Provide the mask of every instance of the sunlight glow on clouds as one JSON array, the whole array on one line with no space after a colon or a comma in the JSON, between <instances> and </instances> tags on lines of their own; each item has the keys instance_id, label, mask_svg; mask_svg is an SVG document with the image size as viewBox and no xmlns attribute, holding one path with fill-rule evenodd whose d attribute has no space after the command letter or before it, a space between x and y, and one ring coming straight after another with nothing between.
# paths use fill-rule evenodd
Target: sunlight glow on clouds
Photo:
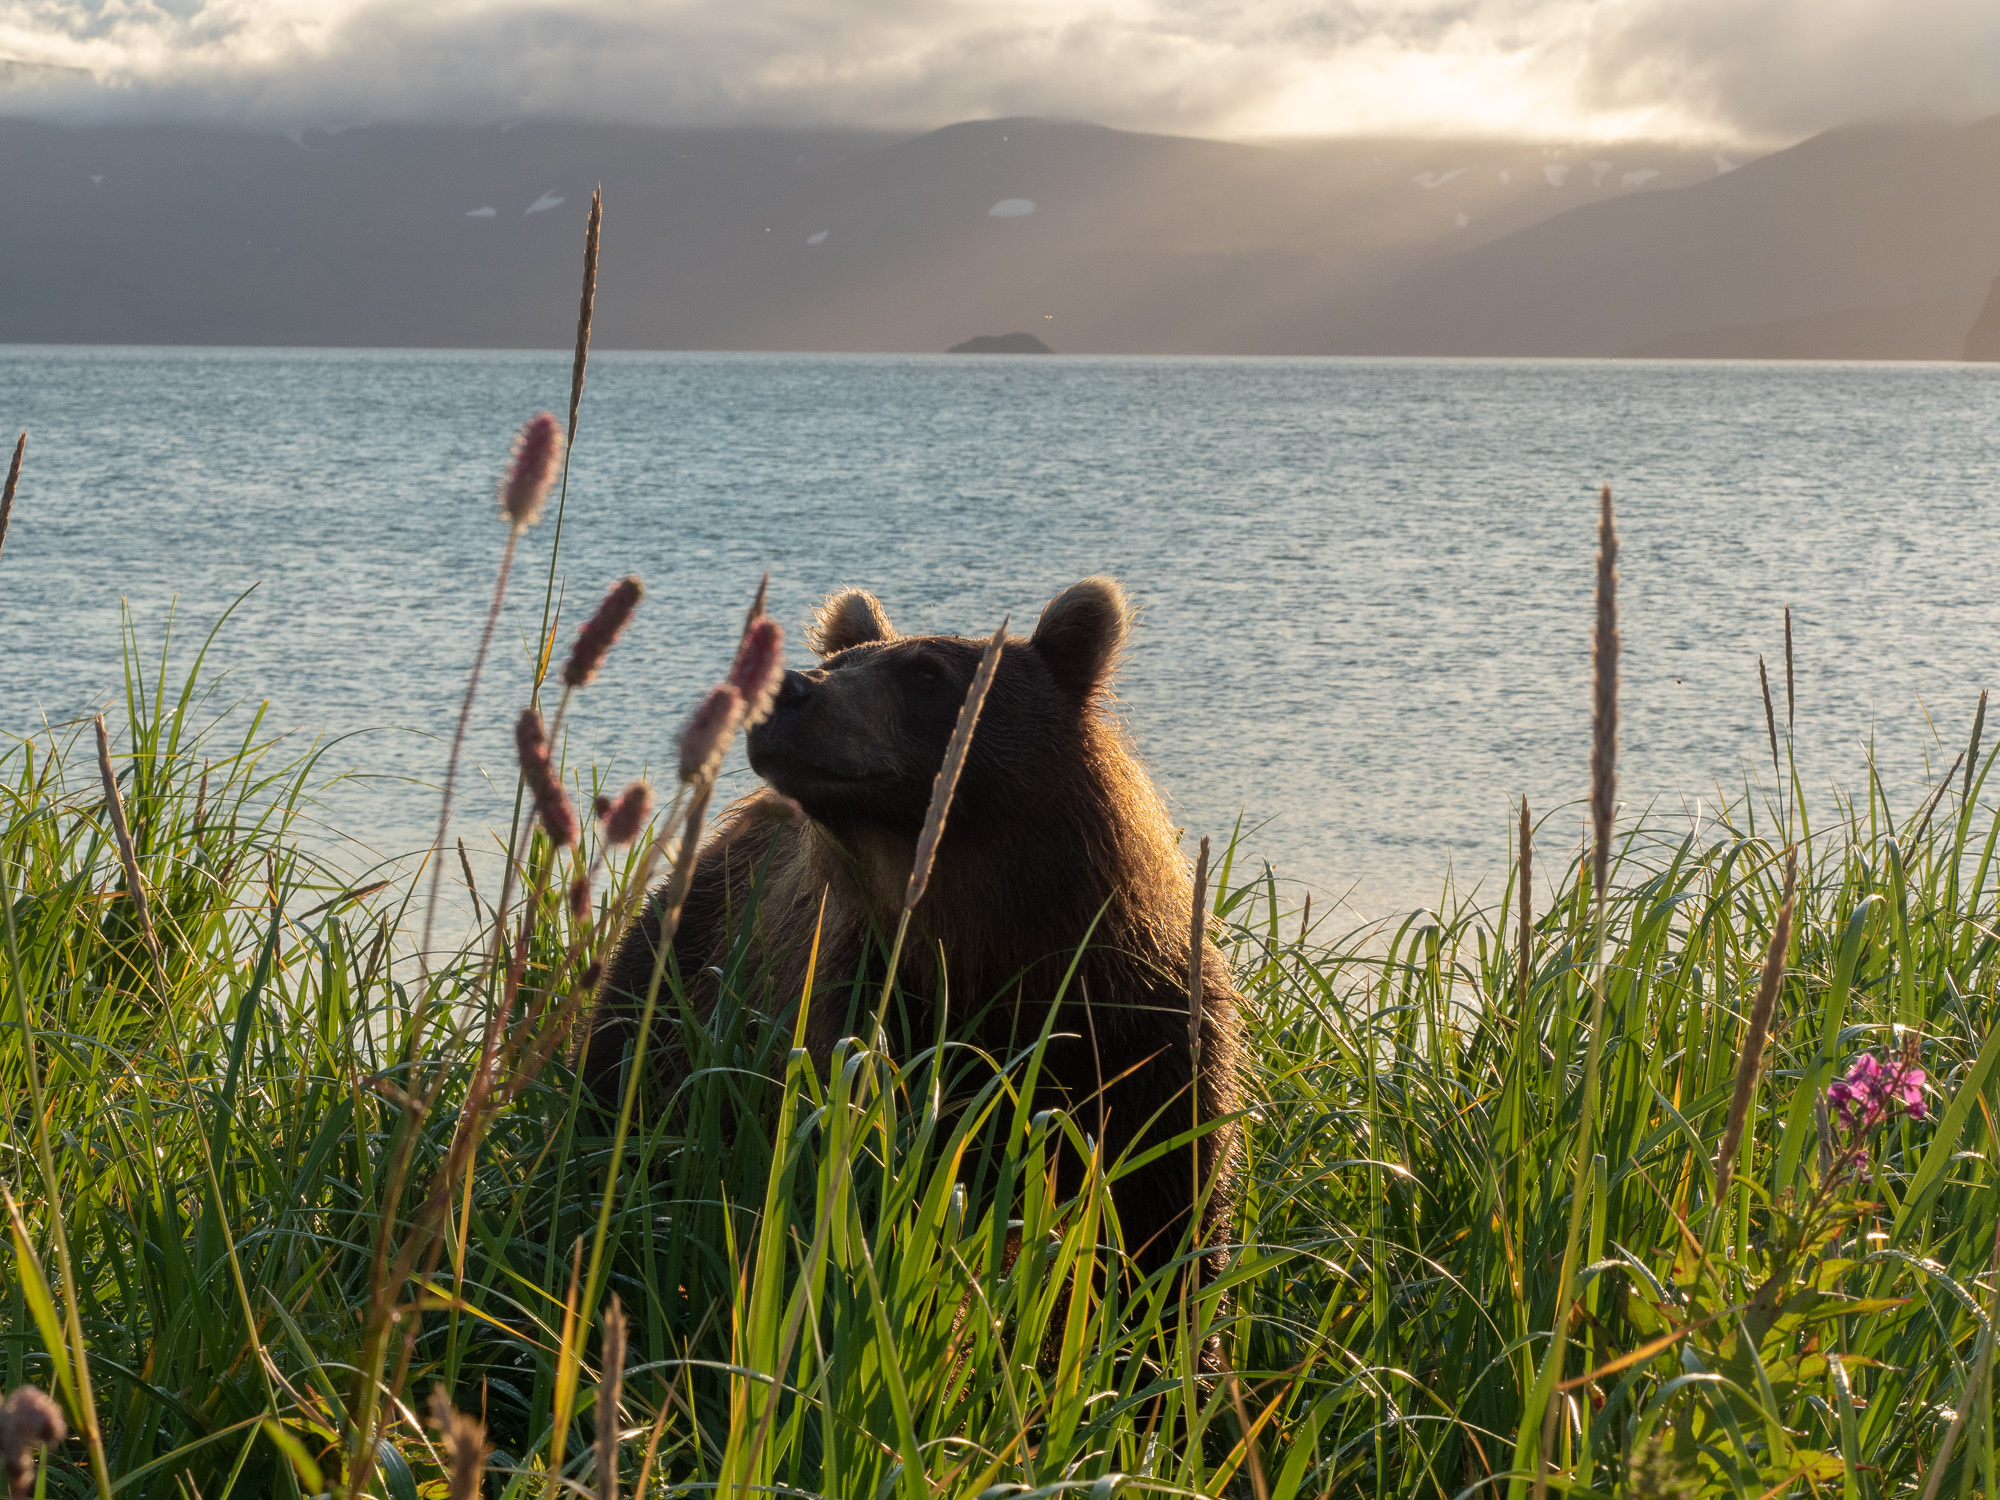
<instances>
[{"instance_id":1,"label":"sunlight glow on clouds","mask_svg":"<svg viewBox=\"0 0 2000 1500\"><path fill-rule=\"evenodd\" d=\"M1016 114L1063 115L1122 126L1221 135L1404 133L1505 134L1559 138L1702 137L1769 143L1853 119L1921 110L1965 117L2000 109L2000 7L1987 0L1072 0L376 0L0 0L0 112L59 118L196 118L288 126L371 120L488 120L540 115L663 124L838 124L921 129L964 118Z\"/></svg>"}]
</instances>

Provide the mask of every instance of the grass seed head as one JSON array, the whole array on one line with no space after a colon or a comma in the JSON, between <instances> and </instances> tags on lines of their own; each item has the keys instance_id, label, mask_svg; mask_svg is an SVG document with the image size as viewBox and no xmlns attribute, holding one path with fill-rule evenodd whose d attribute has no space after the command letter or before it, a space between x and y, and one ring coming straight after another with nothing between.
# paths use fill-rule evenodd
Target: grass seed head
<instances>
[{"instance_id":1,"label":"grass seed head","mask_svg":"<svg viewBox=\"0 0 2000 1500\"><path fill-rule=\"evenodd\" d=\"M1596 597L1597 608L1593 650L1593 741L1591 759L1594 890L1601 896L1606 890L1615 805L1618 708L1617 702L1619 642L1616 595L1618 577L1616 567L1618 545L1610 485L1601 489Z\"/></svg>"},{"instance_id":2,"label":"grass seed head","mask_svg":"<svg viewBox=\"0 0 2000 1500\"><path fill-rule=\"evenodd\" d=\"M744 703L743 723L746 728L756 725L769 715L784 673L782 627L768 615L758 615L745 629L728 681Z\"/></svg>"},{"instance_id":3,"label":"grass seed head","mask_svg":"<svg viewBox=\"0 0 2000 1500\"><path fill-rule=\"evenodd\" d=\"M40 1389L25 1385L16 1389L0 1407L0 1460L4 1460L12 1500L23 1500L34 1493L35 1481L35 1452L60 1444L67 1436L66 1424L57 1403Z\"/></svg>"},{"instance_id":4,"label":"grass seed head","mask_svg":"<svg viewBox=\"0 0 2000 1500\"><path fill-rule=\"evenodd\" d=\"M22 431L17 441L9 466L4 488L0 488L0 549L4 549L5 538L25 450L26 431Z\"/></svg>"},{"instance_id":5,"label":"grass seed head","mask_svg":"<svg viewBox=\"0 0 2000 1500\"><path fill-rule=\"evenodd\" d=\"M598 269L599 247L602 219L601 185L593 194L587 224L583 275L568 413L568 430L573 440L585 381Z\"/></svg>"},{"instance_id":6,"label":"grass seed head","mask_svg":"<svg viewBox=\"0 0 2000 1500\"><path fill-rule=\"evenodd\" d=\"M926 818L917 843L911 874L906 887L903 909L906 914L914 911L928 884L956 784L968 753L980 713L999 666L1008 622L1005 617L987 644L961 707L954 730L933 785Z\"/></svg>"},{"instance_id":7,"label":"grass seed head","mask_svg":"<svg viewBox=\"0 0 2000 1500\"><path fill-rule=\"evenodd\" d=\"M725 682L713 687L693 712L679 737L679 774L682 782L692 782L713 771L741 719L744 705L742 697L731 683Z\"/></svg>"},{"instance_id":8,"label":"grass seed head","mask_svg":"<svg viewBox=\"0 0 2000 1500\"><path fill-rule=\"evenodd\" d=\"M538 520L548 492L559 471L563 449L562 429L553 415L543 412L531 419L516 436L511 464L499 496L502 511L517 529L532 525Z\"/></svg>"},{"instance_id":9,"label":"grass seed head","mask_svg":"<svg viewBox=\"0 0 2000 1500\"><path fill-rule=\"evenodd\" d=\"M579 631L562 675L563 684L572 688L587 686L593 680L603 660L626 626L645 591L638 576L627 576L614 584L596 611Z\"/></svg>"},{"instance_id":10,"label":"grass seed head","mask_svg":"<svg viewBox=\"0 0 2000 1500\"><path fill-rule=\"evenodd\" d=\"M545 829L556 848L568 848L576 843L579 831L577 815L554 770L550 749L540 715L532 709L523 711L516 730L517 750L521 772Z\"/></svg>"},{"instance_id":11,"label":"grass seed head","mask_svg":"<svg viewBox=\"0 0 2000 1500\"><path fill-rule=\"evenodd\" d=\"M1735 1166L1735 1158L1747 1124L1783 978L1794 920L1797 890L1796 850L1788 851L1781 904L1767 946L1759 984L1737 1068L1721 1146L1716 1156L1718 1206L1726 1198Z\"/></svg>"},{"instance_id":12,"label":"grass seed head","mask_svg":"<svg viewBox=\"0 0 2000 1500\"><path fill-rule=\"evenodd\" d=\"M624 847L634 841L650 817L653 805L653 794L650 785L643 781L633 781L615 800L599 797L598 815L603 825L603 838L611 847Z\"/></svg>"},{"instance_id":13,"label":"grass seed head","mask_svg":"<svg viewBox=\"0 0 2000 1500\"><path fill-rule=\"evenodd\" d=\"M484 1470L488 1451L484 1424L476 1418L455 1409L442 1384L433 1387L430 1404L433 1425L439 1429L449 1476L448 1500L477 1500L483 1491Z\"/></svg>"}]
</instances>

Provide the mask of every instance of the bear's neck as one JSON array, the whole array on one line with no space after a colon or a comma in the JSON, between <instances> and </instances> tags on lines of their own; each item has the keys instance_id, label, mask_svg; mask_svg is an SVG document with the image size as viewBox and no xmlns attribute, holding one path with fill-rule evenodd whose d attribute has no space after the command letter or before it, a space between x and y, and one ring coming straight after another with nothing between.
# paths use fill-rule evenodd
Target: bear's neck
<instances>
[{"instance_id":1,"label":"bear's neck","mask_svg":"<svg viewBox=\"0 0 2000 1500\"><path fill-rule=\"evenodd\" d=\"M1086 980L1103 963L1152 963L1168 974L1186 966L1187 918L1163 923L1162 912L1185 912L1189 893L1163 806L1143 770L1110 731L1092 735L1072 773L1032 788L987 798L969 797L953 808L900 964L911 982L935 982L936 955L942 950L952 993L980 1004L1019 981L1024 1002L1052 998L1086 938L1090 947L1078 972ZM915 837L877 831L848 840L866 903L884 934L894 932L916 848Z\"/></svg>"}]
</instances>

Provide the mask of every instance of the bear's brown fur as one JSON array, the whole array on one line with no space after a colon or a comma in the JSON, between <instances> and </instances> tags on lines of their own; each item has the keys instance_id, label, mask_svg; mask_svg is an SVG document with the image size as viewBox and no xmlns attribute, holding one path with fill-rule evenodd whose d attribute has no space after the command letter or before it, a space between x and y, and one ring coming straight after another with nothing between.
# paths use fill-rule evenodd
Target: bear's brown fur
<instances>
[{"instance_id":1,"label":"bear's brown fur","mask_svg":"<svg viewBox=\"0 0 2000 1500\"><path fill-rule=\"evenodd\" d=\"M1061 991L1035 1105L1065 1107L1110 1163L1190 1128L1187 980L1193 891L1161 799L1110 712L1110 684L1129 630L1130 610L1117 582L1093 577L1050 601L1030 638L1007 639L898 972L908 997L948 994L950 1032L1004 1060L1034 1042ZM823 1068L837 1040L864 1027L873 1002L857 973L879 986L933 782L984 643L955 636L899 636L872 595L851 589L824 601L808 640L821 661L813 670L788 672L771 717L749 735L750 763L771 789L803 807L803 821L772 817L773 794L761 791L730 808L701 851L672 956L699 1014L715 1005L716 973L761 872L752 942L776 997L801 995L816 923L821 933L806 1044ZM1174 1150L1115 1182L1112 1190L1128 1252L1149 1272L1172 1260L1183 1238L1193 1189L1189 1153ZM586 1064L599 1097L612 1095L653 970L660 922L657 893L614 957L600 997ZM1239 1109L1240 1002L1220 952L1204 939L1200 1118L1212 1122ZM1236 1130L1226 1123L1200 1137L1200 1178L1210 1185L1203 1242L1214 1246L1235 1198ZM906 1016L910 1034L928 1040L935 1018ZM1062 982L1087 935L1089 944L1065 989Z\"/></svg>"}]
</instances>

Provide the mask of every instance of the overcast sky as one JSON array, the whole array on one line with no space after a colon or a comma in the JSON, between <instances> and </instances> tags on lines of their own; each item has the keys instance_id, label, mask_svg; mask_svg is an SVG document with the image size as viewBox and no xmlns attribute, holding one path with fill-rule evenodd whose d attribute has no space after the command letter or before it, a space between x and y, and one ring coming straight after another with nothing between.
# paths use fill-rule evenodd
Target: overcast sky
<instances>
[{"instance_id":1,"label":"overcast sky","mask_svg":"<svg viewBox=\"0 0 2000 1500\"><path fill-rule=\"evenodd\" d=\"M922 129L970 118L1035 113L1201 135L1476 133L1558 138L1687 137L1774 145L1847 120L1923 111L1961 118L2000 111L2000 0L825 0L0 0L0 113L74 119L199 118L291 127L387 120L488 120L544 116L665 124L837 124Z\"/></svg>"}]
</instances>

